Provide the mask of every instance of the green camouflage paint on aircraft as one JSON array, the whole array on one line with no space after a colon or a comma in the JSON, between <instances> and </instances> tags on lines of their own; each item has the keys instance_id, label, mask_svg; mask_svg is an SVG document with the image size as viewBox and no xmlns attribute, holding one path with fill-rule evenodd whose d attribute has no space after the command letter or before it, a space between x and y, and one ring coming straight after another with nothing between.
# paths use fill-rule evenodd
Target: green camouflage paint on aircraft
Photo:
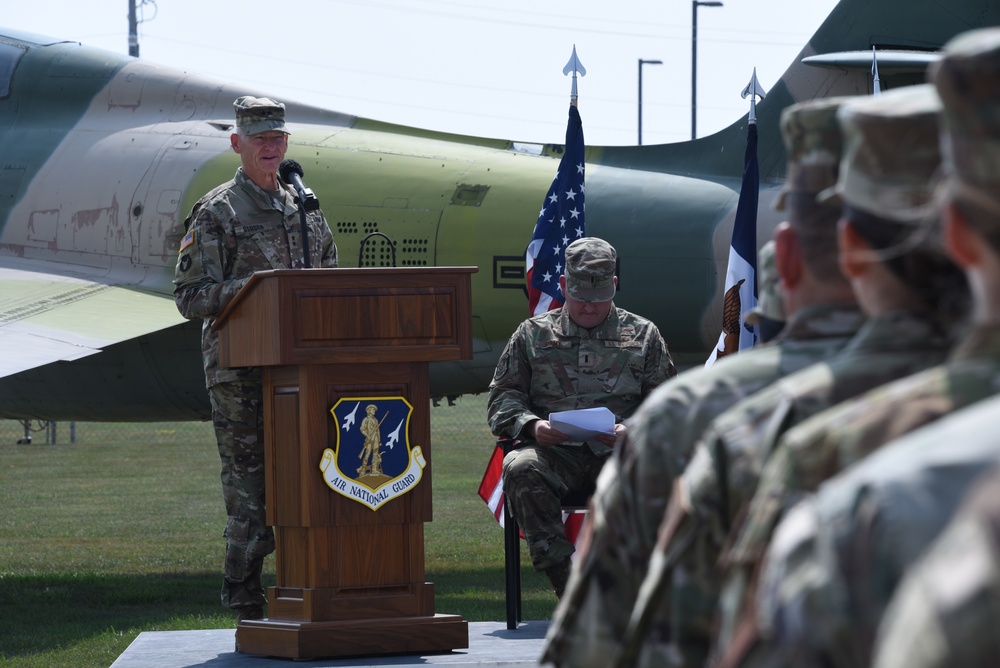
<instances>
[{"instance_id":1,"label":"green camouflage paint on aircraft","mask_svg":"<svg viewBox=\"0 0 1000 668\"><path fill-rule=\"evenodd\" d=\"M182 321L170 296L175 257L187 210L200 195L233 175L239 160L229 149L233 100L242 94L269 95L267 89L247 90L134 58L35 35L0 29L0 368L1 418L120 421L205 419L210 415L199 353L199 324ZM525 146L512 141L437 133L379 122L285 101L292 134L288 156L302 163L306 182L318 195L340 249L342 266L358 266L361 238L376 230L393 240L397 266L473 266L474 359L431 365L432 395L483 392L510 332L528 314L524 286L524 254L542 199L554 175L561 145ZM621 256L619 305L655 320L680 364L701 364L718 337L729 238L738 197L747 124L746 116L717 134L689 142L643 147L587 147L587 232L611 241ZM785 157L778 129L780 111L791 102L833 95L872 94L871 74L861 54L877 48L883 89L918 83L935 50L955 34L979 26L1000 24L1000 6L993 0L842 0L757 109L761 187L757 242L764 243L778 219L770 206L783 180ZM390 266L393 260L385 239L373 237L360 260L360 266ZM809 67L801 58L838 53Z\"/></svg>"}]
</instances>

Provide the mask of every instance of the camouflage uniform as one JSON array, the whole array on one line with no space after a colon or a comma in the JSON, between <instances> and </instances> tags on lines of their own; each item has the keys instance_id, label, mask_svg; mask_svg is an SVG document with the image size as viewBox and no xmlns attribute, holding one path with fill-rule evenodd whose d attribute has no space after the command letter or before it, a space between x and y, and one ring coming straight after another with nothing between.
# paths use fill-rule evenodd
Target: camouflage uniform
<instances>
[{"instance_id":1,"label":"camouflage uniform","mask_svg":"<svg viewBox=\"0 0 1000 668\"><path fill-rule=\"evenodd\" d=\"M568 666L609 666L621 651L627 623L638 596L661 521L666 512L673 482L684 472L696 442L712 419L728 408L779 379L836 353L856 334L864 319L856 305L849 303L808 305L791 315L780 335L769 344L718 360L710 367L687 370L652 394L628 424L628 436L602 471L590 507L589 521L592 531L588 551L576 560L567 591L550 626L542 661ZM815 194L835 182L840 136L826 102L810 107L811 117L784 134L789 151L789 178L780 203L789 195ZM657 651L644 658L651 664L672 665L683 660L665 644L671 630L659 625L655 629ZM828 255L834 255L832 229L827 230Z\"/></svg>"},{"instance_id":2,"label":"camouflage uniform","mask_svg":"<svg viewBox=\"0 0 1000 668\"><path fill-rule=\"evenodd\" d=\"M715 420L698 446L694 458L679 481L678 498L692 525L683 532L691 546L679 552L670 543L663 547L673 555L672 588L661 594L660 604L677 617L673 627L675 640L680 645L693 645L690 653L696 656L707 651L721 579L742 578L743 573L732 573L739 562L727 556L721 578L717 563L733 522L739 518L755 492L760 472L778 437L796 423L865 390L924 369L943 360L951 340L920 314L896 313L870 319L846 348L833 358L795 374L744 400ZM738 604L739 589L730 589L728 605ZM657 605L655 601L642 600L636 605Z\"/></svg>"},{"instance_id":3,"label":"camouflage uniform","mask_svg":"<svg viewBox=\"0 0 1000 668\"><path fill-rule=\"evenodd\" d=\"M563 564L576 548L565 538L559 500L570 493L588 494L611 449L598 441L564 443L556 446L541 446L526 436L525 428L537 419L547 420L551 412L607 406L618 424L631 415L657 385L677 374L666 345L654 323L612 305L606 320L587 330L571 319L568 305L525 320L513 334L501 356L490 389L487 418L494 434L522 440L517 450L508 453L503 464L504 493L525 536L534 568L539 571ZM567 288L573 298L574 273L592 252L590 238L580 239L567 248ZM614 256L609 256L604 270L606 281L613 278ZM614 283L609 291L594 302L614 295ZM595 240L605 248L614 251L606 242Z\"/></svg>"},{"instance_id":4,"label":"camouflage uniform","mask_svg":"<svg viewBox=\"0 0 1000 668\"><path fill-rule=\"evenodd\" d=\"M264 504L264 449L261 369L219 367L218 334L211 328L215 319L255 271L303 267L301 221L293 189L279 181L280 192L268 193L249 179L241 166L233 179L217 187L197 201L185 222L187 233L180 246L174 281L175 302L184 318L203 318L202 339L203 361L222 466L221 479L228 519L225 534L227 546L222 604L236 609L264 605L265 595L260 579L263 558L274 550L273 530L267 525ZM284 131L284 106L265 98L241 98L236 101L238 127L249 135L274 130ZM320 210L308 213L310 255L315 266L337 267L337 252L330 229Z\"/></svg>"},{"instance_id":5,"label":"camouflage uniform","mask_svg":"<svg viewBox=\"0 0 1000 668\"><path fill-rule=\"evenodd\" d=\"M977 325L944 365L879 389L828 413L819 429L809 421L786 435L789 462L805 451L812 462L797 474L806 477L840 469L882 445L880 451L825 483L816 494L794 508L777 528L763 566L755 615L771 661L787 665L820 661L827 665L867 665L877 625L901 576L944 525L973 477L1000 460L1000 454L989 428L995 419L982 411L948 414L995 394L1000 386L1000 327L990 315L989 300L1000 287L986 272L977 273ZM1000 105L995 92L1000 84L1000 30L992 29L960 35L946 46L942 60L929 70L943 103L942 145L948 201L970 203L975 211L966 223L987 245L976 246L988 266L1000 258L996 230L1000 228L1000 165L995 161L1000 140ZM974 426L966 415L982 417ZM940 423L917 430L940 417ZM980 271L972 262L968 271Z\"/></svg>"},{"instance_id":6,"label":"camouflage uniform","mask_svg":"<svg viewBox=\"0 0 1000 668\"><path fill-rule=\"evenodd\" d=\"M965 351L957 351L949 364L891 384L802 423L784 435L764 469L745 524L725 556L725 562L731 569L744 569L741 581L731 585L742 587L765 553L776 525L786 511L802 498L803 493L816 489L822 482L863 458L895 435L906 433L962 407L995 393L1000 379L1000 365L994 356L1000 355L1000 330L977 332L973 338L984 337L989 345L979 350L980 356L965 357L975 351L967 339ZM740 629L729 627L742 646L732 650L735 655L747 652L758 639L756 612L751 601L744 606L741 597L733 599L723 613L730 621L741 614ZM869 419L873 410L878 412L880 420ZM756 654L767 654L767 647L756 649Z\"/></svg>"},{"instance_id":7,"label":"camouflage uniform","mask_svg":"<svg viewBox=\"0 0 1000 668\"><path fill-rule=\"evenodd\" d=\"M775 342L717 361L712 367L691 369L677 376L651 395L628 423L629 433L602 471L589 507L593 534L588 551L574 564L574 573L549 630L543 660L559 665L608 665L618 652L666 507L673 481L683 472L697 438L715 415L776 380L838 352L858 330L864 319L860 311L845 304L808 307L795 313Z\"/></svg>"},{"instance_id":8,"label":"camouflage uniform","mask_svg":"<svg viewBox=\"0 0 1000 668\"><path fill-rule=\"evenodd\" d=\"M996 469L978 483L961 508L918 562L911 566L894 594L878 631L872 665L876 668L945 668L949 666L984 668L995 666L1000 653L1000 637L996 632L996 623L1000 616L1000 473ZM963 429L969 438L977 438L982 431L995 429L1000 402L994 398L966 411L962 419Z\"/></svg>"},{"instance_id":9,"label":"camouflage uniform","mask_svg":"<svg viewBox=\"0 0 1000 668\"><path fill-rule=\"evenodd\" d=\"M946 258L936 235L927 234L937 215L925 216L933 197L930 181L940 165L937 128L938 100L930 86L848 101L838 111L846 146L836 190L847 205L872 213L864 221L855 213L847 214L855 227L865 225L870 238L889 233L881 247L904 244L906 251L889 253L904 271L908 262L930 287L920 286L906 272L899 276L910 288L909 296L924 297L923 307L915 310L895 310L907 301L883 302L851 343L837 356L778 382L733 407L717 419L705 433L687 470L680 480L677 495L685 516L673 539L661 534L657 550L671 555L670 569L647 575L649 592L658 591L659 601L649 597L639 603L660 609L644 615L675 615L674 641L698 657L712 644L716 661L728 648L756 559L748 560L740 524L766 464L782 434L800 422L860 393L943 362L953 342L954 323L940 314L938 303L960 301L967 291L961 271ZM753 553L760 557L770 533L756 532L754 538L764 543ZM740 540L740 549L721 555L724 544ZM718 603L722 608L718 627L713 627ZM683 551L675 546L682 539L690 544ZM879 261L885 269L892 269L886 260ZM741 630L740 642L746 642L745 630ZM873 190L880 199L869 199ZM859 181L866 186L858 192Z\"/></svg>"},{"instance_id":10,"label":"camouflage uniform","mask_svg":"<svg viewBox=\"0 0 1000 668\"><path fill-rule=\"evenodd\" d=\"M963 411L957 411L934 424L884 446L856 466L824 483L817 493L794 507L775 531L771 552L764 563L758 599L760 622L766 635L778 646L767 660L790 666L802 665L853 666L869 665L874 634L892 596L908 567L924 552L948 522L975 480L989 469L1000 465L1000 450L994 438L982 438L996 428L999 400L995 397Z\"/></svg>"}]
</instances>

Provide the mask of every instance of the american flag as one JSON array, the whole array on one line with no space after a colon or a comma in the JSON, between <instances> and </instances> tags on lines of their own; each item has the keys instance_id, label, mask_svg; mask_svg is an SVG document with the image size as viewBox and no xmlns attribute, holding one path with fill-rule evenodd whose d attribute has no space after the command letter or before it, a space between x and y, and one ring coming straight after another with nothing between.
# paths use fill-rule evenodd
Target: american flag
<instances>
[{"instance_id":1,"label":"american flag","mask_svg":"<svg viewBox=\"0 0 1000 668\"><path fill-rule=\"evenodd\" d=\"M563 305L564 299L560 289L560 277L563 273L565 262L565 248L574 240L586 236L584 220L585 208L585 146L581 119L577 106L570 104L565 148L557 173L544 199L526 254L526 276L530 315L537 315Z\"/></svg>"},{"instance_id":2,"label":"american flag","mask_svg":"<svg viewBox=\"0 0 1000 668\"><path fill-rule=\"evenodd\" d=\"M526 276L531 316L537 315L562 306L564 301L559 282L565 263L565 248L574 240L586 236L584 224L585 156L582 123L577 106L570 104L565 151L561 159L556 176L547 193L526 252ZM502 471L503 449L498 443L494 449L479 487L478 493L500 524L504 525L504 501ZM569 542L576 544L583 520L580 513L563 513L564 528Z\"/></svg>"},{"instance_id":3,"label":"american flag","mask_svg":"<svg viewBox=\"0 0 1000 668\"><path fill-rule=\"evenodd\" d=\"M477 493L487 505L501 527L505 526L504 497L503 491L502 464L504 453L502 446L497 443L491 456ZM562 516L564 531L568 541L577 545L585 518L583 513L563 511Z\"/></svg>"}]
</instances>

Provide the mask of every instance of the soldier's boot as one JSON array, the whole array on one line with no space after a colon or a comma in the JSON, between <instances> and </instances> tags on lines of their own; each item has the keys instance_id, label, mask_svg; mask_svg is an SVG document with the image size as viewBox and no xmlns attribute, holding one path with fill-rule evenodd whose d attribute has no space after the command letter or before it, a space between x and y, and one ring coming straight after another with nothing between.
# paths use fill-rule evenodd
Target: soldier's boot
<instances>
[{"instance_id":1,"label":"soldier's boot","mask_svg":"<svg viewBox=\"0 0 1000 668\"><path fill-rule=\"evenodd\" d=\"M251 605L237 608L237 625L244 620L260 620L264 618L264 609L262 605ZM235 642L235 651L242 654L242 649L239 642L238 631Z\"/></svg>"},{"instance_id":2,"label":"soldier's boot","mask_svg":"<svg viewBox=\"0 0 1000 668\"><path fill-rule=\"evenodd\" d=\"M569 558L565 558L564 560L555 565L551 566L544 571L551 583L556 596L561 599L567 585L570 574L572 562Z\"/></svg>"}]
</instances>

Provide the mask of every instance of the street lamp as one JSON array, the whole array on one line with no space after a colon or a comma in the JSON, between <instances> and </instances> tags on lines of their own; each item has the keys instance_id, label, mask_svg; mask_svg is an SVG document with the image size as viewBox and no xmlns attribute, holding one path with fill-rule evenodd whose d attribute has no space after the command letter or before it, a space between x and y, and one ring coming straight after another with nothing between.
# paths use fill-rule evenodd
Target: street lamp
<instances>
[{"instance_id":1,"label":"street lamp","mask_svg":"<svg viewBox=\"0 0 1000 668\"><path fill-rule=\"evenodd\" d=\"M133 57L139 57L139 48L137 32L137 28L138 22L136 10L136 0L129 0L128 13L129 31L128 35L129 55Z\"/></svg>"},{"instance_id":2,"label":"street lamp","mask_svg":"<svg viewBox=\"0 0 1000 668\"><path fill-rule=\"evenodd\" d=\"M697 11L699 6L714 7L720 7L724 4L718 1L692 0L692 58L691 95L691 139L696 139L696 101L697 79Z\"/></svg>"},{"instance_id":3,"label":"street lamp","mask_svg":"<svg viewBox=\"0 0 1000 668\"><path fill-rule=\"evenodd\" d=\"M642 98L643 100L642 68L644 64L652 64L657 65L662 64L662 60L649 60L639 59L638 62L638 145L642 145Z\"/></svg>"}]
</instances>

